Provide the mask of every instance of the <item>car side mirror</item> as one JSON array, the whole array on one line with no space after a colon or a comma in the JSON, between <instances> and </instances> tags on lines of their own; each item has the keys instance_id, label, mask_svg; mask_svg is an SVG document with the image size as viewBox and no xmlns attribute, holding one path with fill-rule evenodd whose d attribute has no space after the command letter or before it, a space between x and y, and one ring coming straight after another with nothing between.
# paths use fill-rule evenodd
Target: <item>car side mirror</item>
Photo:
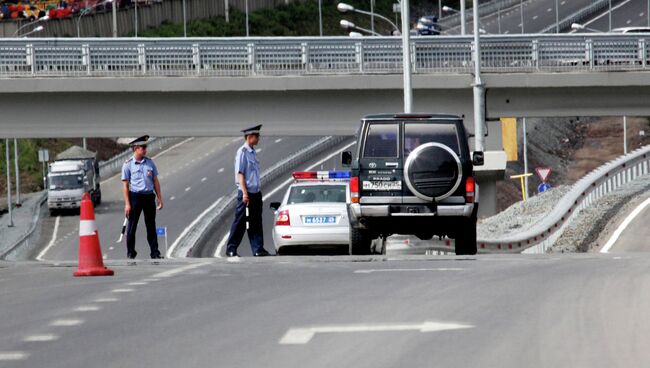
<instances>
[{"instance_id":1,"label":"car side mirror","mask_svg":"<svg viewBox=\"0 0 650 368\"><path fill-rule=\"evenodd\" d=\"M281 205L281 202L271 202L270 204L270 208L274 210L275 211L277 211Z\"/></svg>"},{"instance_id":2,"label":"car side mirror","mask_svg":"<svg viewBox=\"0 0 650 368\"><path fill-rule=\"evenodd\" d=\"M477 151L473 153L473 155L472 162L474 166L483 166L484 164L484 152L480 151Z\"/></svg>"},{"instance_id":3,"label":"car side mirror","mask_svg":"<svg viewBox=\"0 0 650 368\"><path fill-rule=\"evenodd\" d=\"M342 165L347 167L351 165L352 161L352 155L351 151L345 151L341 153L341 161Z\"/></svg>"}]
</instances>

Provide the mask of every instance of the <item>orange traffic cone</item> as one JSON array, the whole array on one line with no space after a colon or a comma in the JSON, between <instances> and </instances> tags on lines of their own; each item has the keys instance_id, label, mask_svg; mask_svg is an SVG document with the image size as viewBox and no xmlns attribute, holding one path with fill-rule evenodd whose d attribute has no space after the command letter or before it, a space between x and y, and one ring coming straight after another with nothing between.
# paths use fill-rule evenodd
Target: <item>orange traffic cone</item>
<instances>
[{"instance_id":1,"label":"orange traffic cone","mask_svg":"<svg viewBox=\"0 0 650 368\"><path fill-rule=\"evenodd\" d=\"M82 197L80 215L80 226L79 233L80 237L79 250L79 259L78 270L74 272L74 276L109 276L114 275L113 271L105 267L103 263L94 212L93 204L88 193L84 193Z\"/></svg>"}]
</instances>

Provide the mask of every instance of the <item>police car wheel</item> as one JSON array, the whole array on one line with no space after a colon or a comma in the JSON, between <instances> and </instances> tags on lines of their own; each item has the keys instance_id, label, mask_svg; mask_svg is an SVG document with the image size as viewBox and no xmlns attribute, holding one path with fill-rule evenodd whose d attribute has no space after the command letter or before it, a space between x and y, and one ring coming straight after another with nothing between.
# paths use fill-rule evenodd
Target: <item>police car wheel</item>
<instances>
[{"instance_id":1,"label":"police car wheel","mask_svg":"<svg viewBox=\"0 0 650 368\"><path fill-rule=\"evenodd\" d=\"M455 255L473 255L477 254L477 244L476 237L477 239L476 225L476 217L473 216L463 222L466 224L460 230L455 240Z\"/></svg>"},{"instance_id":2,"label":"police car wheel","mask_svg":"<svg viewBox=\"0 0 650 368\"><path fill-rule=\"evenodd\" d=\"M353 228L350 228L350 234L349 255L367 255L371 254L371 247L372 239L367 231Z\"/></svg>"}]
</instances>

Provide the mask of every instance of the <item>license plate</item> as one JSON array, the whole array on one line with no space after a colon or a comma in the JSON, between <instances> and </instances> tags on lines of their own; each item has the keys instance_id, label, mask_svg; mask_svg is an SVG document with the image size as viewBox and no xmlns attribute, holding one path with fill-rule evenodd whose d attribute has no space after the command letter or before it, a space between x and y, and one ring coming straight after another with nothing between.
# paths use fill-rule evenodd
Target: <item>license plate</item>
<instances>
[{"instance_id":1,"label":"license plate","mask_svg":"<svg viewBox=\"0 0 650 368\"><path fill-rule=\"evenodd\" d=\"M336 216L304 216L303 219L304 224L335 224L336 222Z\"/></svg>"},{"instance_id":2,"label":"license plate","mask_svg":"<svg viewBox=\"0 0 650 368\"><path fill-rule=\"evenodd\" d=\"M363 190L376 191L383 191L402 190L402 181L363 181Z\"/></svg>"}]
</instances>

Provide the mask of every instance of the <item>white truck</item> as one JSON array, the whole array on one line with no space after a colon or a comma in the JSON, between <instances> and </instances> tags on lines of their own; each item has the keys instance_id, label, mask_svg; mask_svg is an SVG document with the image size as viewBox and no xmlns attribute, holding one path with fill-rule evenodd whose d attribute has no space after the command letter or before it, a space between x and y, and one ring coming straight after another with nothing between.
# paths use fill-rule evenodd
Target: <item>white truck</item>
<instances>
[{"instance_id":1,"label":"white truck","mask_svg":"<svg viewBox=\"0 0 650 368\"><path fill-rule=\"evenodd\" d=\"M51 215L55 215L59 210L80 208L81 198L84 192L88 192L95 206L101 204L101 194L98 162L96 158L96 153L84 149L78 146L73 146L57 155L55 161L50 164L47 177L48 189L48 207Z\"/></svg>"}]
</instances>

